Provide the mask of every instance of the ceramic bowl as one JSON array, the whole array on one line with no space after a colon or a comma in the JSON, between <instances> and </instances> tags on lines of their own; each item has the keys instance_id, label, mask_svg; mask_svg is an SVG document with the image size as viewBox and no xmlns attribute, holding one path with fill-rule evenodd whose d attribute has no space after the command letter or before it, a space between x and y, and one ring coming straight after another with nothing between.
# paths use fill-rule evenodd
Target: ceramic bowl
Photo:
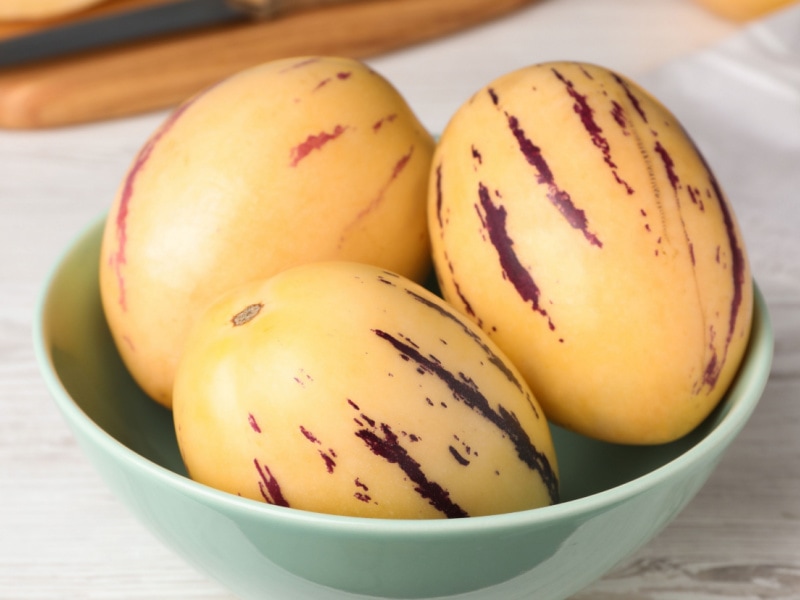
<instances>
[{"instance_id":1,"label":"ceramic bowl","mask_svg":"<svg viewBox=\"0 0 800 600\"><path fill-rule=\"evenodd\" d=\"M39 305L34 334L38 361L48 388L85 453L114 492L158 538L202 572L214 578L242 598L313 600L364 598L553 599L568 597L593 582L653 537L678 514L703 485L756 406L766 382L772 361L773 335L762 295L756 290L755 318L747 355L734 384L717 409L693 433L671 444L648 447L628 447L594 441L556 427L552 428L561 471L563 501L559 505L511 514L451 520L402 521L331 516L269 505L214 490L189 479L180 458L170 413L145 396L128 374L115 349L100 306L97 272L102 220L88 228L66 252L48 280Z\"/></svg>"}]
</instances>

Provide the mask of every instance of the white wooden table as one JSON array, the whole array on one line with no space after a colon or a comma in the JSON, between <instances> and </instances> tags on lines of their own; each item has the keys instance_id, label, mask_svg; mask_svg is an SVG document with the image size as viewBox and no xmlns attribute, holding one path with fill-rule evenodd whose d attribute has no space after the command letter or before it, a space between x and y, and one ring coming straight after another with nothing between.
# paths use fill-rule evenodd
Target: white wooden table
<instances>
[{"instance_id":1,"label":"white wooden table","mask_svg":"<svg viewBox=\"0 0 800 600\"><path fill-rule=\"evenodd\" d=\"M135 153L166 114L158 113L104 123L35 132L0 131L0 473L0 599L232 599L226 591L175 556L140 525L110 493L82 455L41 382L32 352L31 329L35 301L46 273L68 243L84 226L107 210L117 186ZM699 140L737 208L759 282L766 294L776 332L776 354L772 376L760 406L703 490L671 526L608 576L578 596L583 600L692 600L800 598L800 269L800 200L800 78L784 89L796 108L784 125L781 144L770 151L725 141L721 136L736 135L743 120L760 118L757 113L737 114L736 102L724 102L705 116L692 112L688 127L705 126ZM683 109L696 92L654 75L664 66L738 33L742 28L707 13L689 0L542 0L517 15L447 39L371 60L371 65L395 83L430 130L440 131L455 108L477 88L511 69L548 59L578 59L596 62L657 86L663 100ZM791 174L767 185L751 185L760 169L783 162ZM796 28L795 47L800 62L800 27Z\"/></svg>"}]
</instances>

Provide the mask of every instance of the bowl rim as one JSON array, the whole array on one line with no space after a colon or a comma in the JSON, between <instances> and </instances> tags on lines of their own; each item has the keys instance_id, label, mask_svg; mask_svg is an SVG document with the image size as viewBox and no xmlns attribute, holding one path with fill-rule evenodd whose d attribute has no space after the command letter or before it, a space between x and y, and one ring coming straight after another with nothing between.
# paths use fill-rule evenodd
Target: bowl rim
<instances>
[{"instance_id":1,"label":"bowl rim","mask_svg":"<svg viewBox=\"0 0 800 600\"><path fill-rule=\"evenodd\" d=\"M706 436L672 460L641 476L596 493L548 506L509 513L471 517L463 519L390 519L334 515L272 505L214 489L155 463L134 451L107 432L79 407L64 386L54 366L44 325L45 315L55 281L74 251L94 235L105 219L102 215L79 232L61 253L45 278L36 301L32 331L35 358L47 388L77 438L86 437L104 452L127 467L149 475L186 495L213 504L218 508L269 520L291 521L301 526L378 536L389 534L404 537L452 535L469 535L489 529L514 529L524 526L542 525L583 514L589 514L647 491L684 468L701 461L714 448L719 455L730 444L744 426L757 405L768 380L774 351L774 332L764 296L755 279L751 279L754 292L753 315L747 350L750 361L742 365L734 380L737 395L745 398L732 405L725 416Z\"/></svg>"}]
</instances>

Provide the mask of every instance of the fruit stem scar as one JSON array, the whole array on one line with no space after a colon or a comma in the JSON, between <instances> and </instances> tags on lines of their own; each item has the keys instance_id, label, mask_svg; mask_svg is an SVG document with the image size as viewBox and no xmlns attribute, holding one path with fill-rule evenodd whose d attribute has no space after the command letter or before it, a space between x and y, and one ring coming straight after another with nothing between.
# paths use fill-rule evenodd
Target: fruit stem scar
<instances>
[{"instance_id":1,"label":"fruit stem scar","mask_svg":"<svg viewBox=\"0 0 800 600\"><path fill-rule=\"evenodd\" d=\"M249 322L258 315L263 307L263 303L255 303L249 305L237 313L230 319L234 327L243 325Z\"/></svg>"}]
</instances>

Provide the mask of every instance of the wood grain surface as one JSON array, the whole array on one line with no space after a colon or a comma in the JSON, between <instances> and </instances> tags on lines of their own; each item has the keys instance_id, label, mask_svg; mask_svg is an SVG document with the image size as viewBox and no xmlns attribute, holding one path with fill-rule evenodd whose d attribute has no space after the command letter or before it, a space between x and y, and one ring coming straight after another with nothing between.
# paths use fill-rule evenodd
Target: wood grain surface
<instances>
[{"instance_id":1,"label":"wood grain surface","mask_svg":"<svg viewBox=\"0 0 800 600\"><path fill-rule=\"evenodd\" d=\"M528 4L529 0L361 0L292 12L274 19L221 26L59 58L38 63L0 70L0 127L22 129L59 126L124 116L175 105L221 79L243 69L268 60L301 55L330 55L367 58L443 36L489 21Z\"/></svg>"}]
</instances>

